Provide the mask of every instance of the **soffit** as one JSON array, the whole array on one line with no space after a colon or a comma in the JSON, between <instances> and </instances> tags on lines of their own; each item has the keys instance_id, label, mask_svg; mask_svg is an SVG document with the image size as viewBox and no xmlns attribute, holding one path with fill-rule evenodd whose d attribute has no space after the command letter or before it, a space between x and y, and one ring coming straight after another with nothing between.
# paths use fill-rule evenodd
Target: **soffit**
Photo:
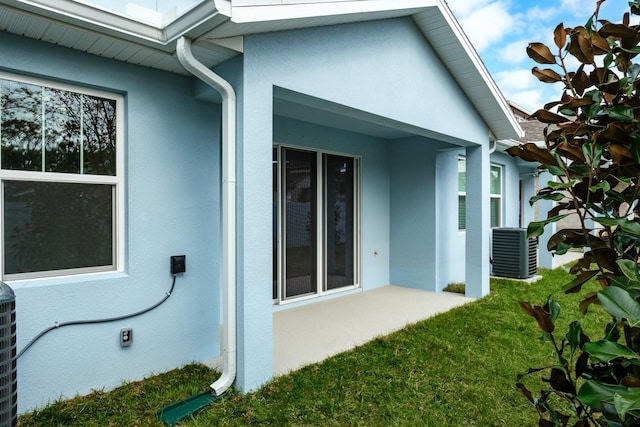
<instances>
[{"instance_id":1,"label":"soffit","mask_svg":"<svg viewBox=\"0 0 640 427\"><path fill-rule=\"evenodd\" d=\"M229 18L218 14L210 3L204 3L162 29L106 12L100 14L100 19L91 20L73 15L67 11L58 12L42 8L38 5L26 4L21 0L5 0L0 6L0 31L11 33L108 58L185 75L188 74L180 64L175 54L175 39L182 34L195 40L193 44L194 55L207 66L213 67L239 54L238 50L219 44L197 39L204 33ZM78 4L81 9L89 6ZM65 5L76 2L65 1ZM203 20L202 15L206 14L207 18Z\"/></svg>"}]
</instances>

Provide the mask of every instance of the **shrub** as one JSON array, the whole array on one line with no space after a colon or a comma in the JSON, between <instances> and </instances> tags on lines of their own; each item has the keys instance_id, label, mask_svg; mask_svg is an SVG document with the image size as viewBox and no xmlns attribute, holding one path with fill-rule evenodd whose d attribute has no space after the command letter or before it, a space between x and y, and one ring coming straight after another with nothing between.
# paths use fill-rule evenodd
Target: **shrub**
<instances>
[{"instance_id":1,"label":"shrub","mask_svg":"<svg viewBox=\"0 0 640 427\"><path fill-rule=\"evenodd\" d=\"M590 425L617 426L640 425L640 271L637 264L640 251L640 115L640 64L633 62L640 51L640 27L630 24L630 14L640 14L640 0L629 2L630 12L625 14L620 24L599 18L599 9L604 0L598 0L593 14L584 27L566 28L561 23L554 29L554 50L542 43L530 43L527 49L528 56L544 68L534 67L532 72L542 83L561 83L564 87L560 99L535 112L532 117L546 124L544 148L531 143L509 149L509 154L539 164L539 168L555 177L531 199L531 203L541 199L558 202L544 220L529 224L529 236L541 235L545 226L571 214L580 217L581 228L557 231L548 241L547 249L559 255L573 248L585 248L584 256L570 268L573 279L562 288L565 293L581 292L584 284L593 279L601 285L598 292L586 292L579 306L585 314L595 303L610 315L610 321L602 327L602 336L596 338L585 335L579 320L572 321L567 332L557 332L555 323L560 311L560 305L551 296L541 305L522 302L523 311L535 319L554 352L554 359L549 366L531 369L518 377L518 387L539 412L541 426ZM544 373L541 392L535 395L521 380L527 375ZM600 233L589 227L591 220L601 226ZM567 68L574 63L578 64L574 71Z\"/></svg>"}]
</instances>

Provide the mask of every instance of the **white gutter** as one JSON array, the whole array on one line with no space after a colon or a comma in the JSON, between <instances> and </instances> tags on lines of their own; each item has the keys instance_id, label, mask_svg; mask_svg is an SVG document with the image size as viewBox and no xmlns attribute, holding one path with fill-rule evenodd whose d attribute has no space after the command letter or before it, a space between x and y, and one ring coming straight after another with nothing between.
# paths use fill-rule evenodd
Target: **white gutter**
<instances>
[{"instance_id":1,"label":"white gutter","mask_svg":"<svg viewBox=\"0 0 640 427\"><path fill-rule=\"evenodd\" d=\"M180 62L185 69L221 94L222 98L222 269L223 291L222 299L223 311L222 346L223 370L221 377L209 387L216 396L220 396L233 384L236 374L236 174L235 170L236 162L236 97L234 89L228 82L205 66L194 57L191 51L191 40L181 36L177 41L176 53Z\"/></svg>"}]
</instances>

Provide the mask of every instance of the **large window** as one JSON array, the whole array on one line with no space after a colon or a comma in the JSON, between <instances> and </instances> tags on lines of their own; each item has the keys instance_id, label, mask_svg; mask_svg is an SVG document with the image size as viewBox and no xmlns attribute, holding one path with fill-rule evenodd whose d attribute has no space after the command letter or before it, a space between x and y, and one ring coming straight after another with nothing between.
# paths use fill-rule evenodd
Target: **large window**
<instances>
[{"instance_id":1,"label":"large window","mask_svg":"<svg viewBox=\"0 0 640 427\"><path fill-rule=\"evenodd\" d=\"M122 99L119 95L0 73L0 198L2 219L0 252L2 263L2 279L9 280L115 270L122 265L122 192Z\"/></svg>"},{"instance_id":2,"label":"large window","mask_svg":"<svg viewBox=\"0 0 640 427\"><path fill-rule=\"evenodd\" d=\"M502 226L502 166L492 164L490 168L490 226L493 228ZM466 159L463 157L458 157L458 230L466 230Z\"/></svg>"},{"instance_id":3,"label":"large window","mask_svg":"<svg viewBox=\"0 0 640 427\"><path fill-rule=\"evenodd\" d=\"M317 295L358 285L358 178L358 162L356 158L330 153L281 147L273 150L274 256L273 299L279 301Z\"/></svg>"}]
</instances>

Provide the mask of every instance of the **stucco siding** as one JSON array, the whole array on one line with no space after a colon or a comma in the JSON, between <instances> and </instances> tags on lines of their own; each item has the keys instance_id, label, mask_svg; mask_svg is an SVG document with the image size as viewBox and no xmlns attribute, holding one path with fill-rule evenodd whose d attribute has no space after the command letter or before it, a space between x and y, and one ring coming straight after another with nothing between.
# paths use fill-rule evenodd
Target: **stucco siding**
<instances>
[{"instance_id":1,"label":"stucco siding","mask_svg":"<svg viewBox=\"0 0 640 427\"><path fill-rule=\"evenodd\" d=\"M123 380L135 380L151 373L171 369L191 361L211 358L219 353L218 327L220 316L219 285L220 257L219 236L219 107L194 100L191 79L108 60L0 32L0 68L13 73L33 75L124 94L125 100L125 200L125 268L123 272L15 282L9 282L16 294L18 351L40 331L58 322L119 316L146 308L162 299L171 286L169 259L171 255L187 255L187 272L178 277L174 293L161 307L140 317L108 324L73 326L52 331L35 344L18 361L19 412L45 404L52 399L87 393L93 388L110 388L121 384ZM132 347L120 348L118 331L124 327L134 328L134 341Z\"/></svg>"},{"instance_id":2,"label":"stucco siding","mask_svg":"<svg viewBox=\"0 0 640 427\"><path fill-rule=\"evenodd\" d=\"M487 138L486 126L411 19L405 18L274 33L245 37L245 56L247 64L254 64L261 77L276 86L306 94L404 123L476 143L483 143Z\"/></svg>"}]
</instances>

